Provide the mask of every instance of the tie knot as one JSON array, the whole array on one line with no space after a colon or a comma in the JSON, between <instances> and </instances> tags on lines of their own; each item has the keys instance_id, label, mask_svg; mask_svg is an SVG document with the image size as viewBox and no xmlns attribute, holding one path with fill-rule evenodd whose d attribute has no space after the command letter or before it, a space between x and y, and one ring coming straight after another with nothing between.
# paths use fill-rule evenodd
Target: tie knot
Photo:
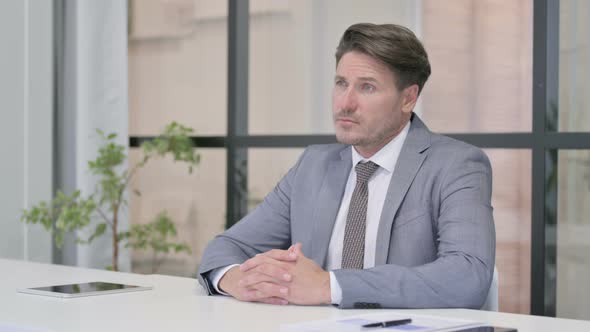
<instances>
[{"instance_id":1,"label":"tie knot","mask_svg":"<svg viewBox=\"0 0 590 332\"><path fill-rule=\"evenodd\" d=\"M360 162L355 166L355 170L357 174L357 182L359 181L363 182L367 182L369 179L379 167L380 166L376 164L371 161L364 163L360 163Z\"/></svg>"}]
</instances>

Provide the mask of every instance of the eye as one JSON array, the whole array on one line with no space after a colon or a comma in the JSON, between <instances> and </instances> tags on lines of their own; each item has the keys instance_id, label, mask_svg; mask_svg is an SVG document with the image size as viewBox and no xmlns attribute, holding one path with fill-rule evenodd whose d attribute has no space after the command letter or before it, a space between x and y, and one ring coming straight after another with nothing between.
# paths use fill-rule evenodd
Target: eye
<instances>
[{"instance_id":1,"label":"eye","mask_svg":"<svg viewBox=\"0 0 590 332\"><path fill-rule=\"evenodd\" d=\"M375 91L375 86L372 85L367 83L363 83L361 86L361 90L362 92L371 93Z\"/></svg>"},{"instance_id":2,"label":"eye","mask_svg":"<svg viewBox=\"0 0 590 332\"><path fill-rule=\"evenodd\" d=\"M347 85L346 81L345 81L341 79L338 79L335 81L335 85L338 87L346 87Z\"/></svg>"}]
</instances>

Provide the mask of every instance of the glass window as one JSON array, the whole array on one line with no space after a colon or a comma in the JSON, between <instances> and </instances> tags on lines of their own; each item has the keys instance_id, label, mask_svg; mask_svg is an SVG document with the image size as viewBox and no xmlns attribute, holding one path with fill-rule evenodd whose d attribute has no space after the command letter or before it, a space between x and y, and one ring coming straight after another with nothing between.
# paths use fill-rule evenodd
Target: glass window
<instances>
[{"instance_id":1,"label":"glass window","mask_svg":"<svg viewBox=\"0 0 590 332\"><path fill-rule=\"evenodd\" d=\"M380 22L395 22L413 27L415 25L413 19L415 10L414 1L406 0L401 1L379 0L364 1L320 0L283 1L269 0L250 0L250 70L249 107L250 119L249 128L250 134L325 134L334 132L331 117L331 94L335 65L335 50L342 33L350 25L361 21Z\"/></svg>"},{"instance_id":2,"label":"glass window","mask_svg":"<svg viewBox=\"0 0 590 332\"><path fill-rule=\"evenodd\" d=\"M590 150L562 150L558 152L557 183L557 262L556 271L557 275L556 304L556 312L558 317L590 320L590 257L590 204ZM555 172L556 168L550 168Z\"/></svg>"},{"instance_id":3,"label":"glass window","mask_svg":"<svg viewBox=\"0 0 590 332\"><path fill-rule=\"evenodd\" d=\"M501 312L523 313L528 314L530 310L530 277L531 255L531 151L516 149L485 149L492 166L493 180L492 205L494 209L494 218L496 230L496 264L499 274L499 308Z\"/></svg>"},{"instance_id":4,"label":"glass window","mask_svg":"<svg viewBox=\"0 0 590 332\"><path fill-rule=\"evenodd\" d=\"M526 132L531 130L532 42L532 1L483 1L441 2L436 0L410 1L373 0L361 2L334 0L308 0L294 1L250 0L250 70L249 107L250 117L249 130L251 134L333 134L331 115L331 93L335 64L334 53L340 37L349 25L360 22L403 24L413 30L424 43L434 69L416 110L435 131L454 132Z\"/></svg>"},{"instance_id":5,"label":"glass window","mask_svg":"<svg viewBox=\"0 0 590 332\"><path fill-rule=\"evenodd\" d=\"M150 160L148 164L137 172L130 188L140 190L141 196L131 194L130 205L130 220L132 224L141 224L151 222L160 211L166 210L175 223L178 231L178 239L190 245L192 249L192 255L180 254L171 254L166 257L158 271L160 273L194 277L205 246L216 235L224 230L225 222L226 200L226 149L199 149L201 161L192 174L188 174L186 164L174 163L172 158ZM150 273L154 260L149 252L132 252L132 272ZM142 155L140 149L132 148L129 153L131 166L139 162Z\"/></svg>"},{"instance_id":6,"label":"glass window","mask_svg":"<svg viewBox=\"0 0 590 332\"><path fill-rule=\"evenodd\" d=\"M590 1L560 1L559 6L560 10L559 43L559 106L557 111L554 103L550 105L550 111L558 114L558 126L553 126L562 131L590 131L590 21L588 17L590 13ZM555 119L554 115L549 117Z\"/></svg>"},{"instance_id":7,"label":"glass window","mask_svg":"<svg viewBox=\"0 0 590 332\"><path fill-rule=\"evenodd\" d=\"M303 152L304 148L250 148L248 151L248 210L250 211L260 204L264 198L276 185L296 162Z\"/></svg>"},{"instance_id":8,"label":"glass window","mask_svg":"<svg viewBox=\"0 0 590 332\"><path fill-rule=\"evenodd\" d=\"M422 100L416 109L433 131L452 133L469 132L530 132L532 127L532 1L478 1L444 2L433 0L424 0L421 19L421 35L432 66L432 74L424 89Z\"/></svg>"},{"instance_id":9,"label":"glass window","mask_svg":"<svg viewBox=\"0 0 590 332\"><path fill-rule=\"evenodd\" d=\"M195 129L195 135L225 135L227 118L227 1L203 0L178 0L174 1L152 0L131 0L129 8L129 57L128 61L129 89L129 132L130 136L147 135L157 135L165 124L176 121Z\"/></svg>"}]
</instances>

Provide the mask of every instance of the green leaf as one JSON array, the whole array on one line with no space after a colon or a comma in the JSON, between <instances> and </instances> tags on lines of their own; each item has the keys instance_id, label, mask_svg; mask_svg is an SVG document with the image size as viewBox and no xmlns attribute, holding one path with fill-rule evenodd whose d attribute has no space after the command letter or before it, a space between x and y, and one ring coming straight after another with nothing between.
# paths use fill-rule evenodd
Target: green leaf
<instances>
[{"instance_id":1,"label":"green leaf","mask_svg":"<svg viewBox=\"0 0 590 332\"><path fill-rule=\"evenodd\" d=\"M79 189L68 195L60 190L50 202L41 202L27 210L22 210L20 221L31 224L41 224L55 237L56 245L60 248L67 232L74 232L89 227L97 213L97 207L106 212L118 213L119 209L127 205L125 193L132 177L136 174L136 170L144 166L154 157L171 157L174 161L185 162L190 175L199 163L201 157L197 152L190 136L194 129L173 122L165 126L160 135L151 141L143 142L141 146L143 157L130 171L122 167L127 159L127 147L116 143L117 133L105 134L100 128L95 131L104 142L99 147L95 158L87 163L90 174L97 177L97 187L91 195L85 198ZM120 233L119 241L126 241L125 246L141 250L150 250L155 253L182 252L190 253L190 247L184 243L178 243L175 239L177 232L174 222L164 211L156 216L152 222L144 225L132 225L128 231ZM98 222L88 240L76 239L78 243L88 243L105 234L108 224ZM132 190L136 195L141 196L140 190Z\"/></svg>"},{"instance_id":2,"label":"green leaf","mask_svg":"<svg viewBox=\"0 0 590 332\"><path fill-rule=\"evenodd\" d=\"M63 238L64 234L61 232L56 232L55 236L55 240L57 248L61 248L63 244Z\"/></svg>"},{"instance_id":3,"label":"green leaf","mask_svg":"<svg viewBox=\"0 0 590 332\"><path fill-rule=\"evenodd\" d=\"M97 225L93 234L91 235L87 241L88 243L92 242L95 238L99 237L105 233L107 225L106 223L101 223Z\"/></svg>"},{"instance_id":4,"label":"green leaf","mask_svg":"<svg viewBox=\"0 0 590 332\"><path fill-rule=\"evenodd\" d=\"M169 216L166 211L162 211L155 217L153 221L147 224L135 224L131 226L125 237L127 241L125 247L137 250L150 250L155 255L161 254L162 258L171 252L178 253L185 253L190 254L191 250L187 243L178 243L173 239L177 233L175 224Z\"/></svg>"}]
</instances>

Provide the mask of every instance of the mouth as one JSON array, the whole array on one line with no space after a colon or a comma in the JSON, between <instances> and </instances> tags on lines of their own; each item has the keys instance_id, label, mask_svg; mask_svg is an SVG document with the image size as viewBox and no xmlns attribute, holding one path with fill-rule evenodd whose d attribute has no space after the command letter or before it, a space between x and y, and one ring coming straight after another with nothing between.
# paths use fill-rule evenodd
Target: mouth
<instances>
[{"instance_id":1,"label":"mouth","mask_svg":"<svg viewBox=\"0 0 590 332\"><path fill-rule=\"evenodd\" d=\"M358 122L353 120L354 119L348 118L338 118L337 117L336 122L343 124L358 124Z\"/></svg>"}]
</instances>

